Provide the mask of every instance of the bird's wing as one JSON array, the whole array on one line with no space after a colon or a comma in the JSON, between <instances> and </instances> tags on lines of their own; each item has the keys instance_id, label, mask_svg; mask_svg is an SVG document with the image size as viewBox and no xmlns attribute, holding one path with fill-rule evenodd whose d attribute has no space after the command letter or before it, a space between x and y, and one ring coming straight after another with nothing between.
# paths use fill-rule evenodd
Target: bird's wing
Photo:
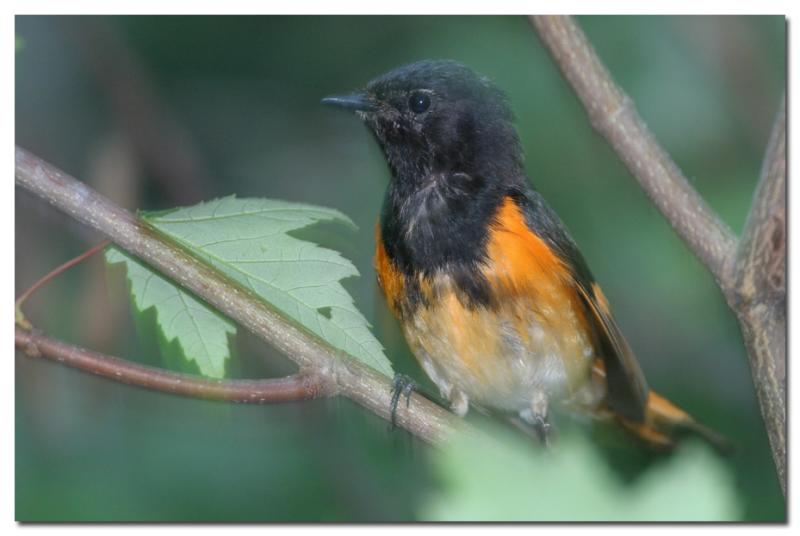
<instances>
[{"instance_id":1,"label":"bird's wing","mask_svg":"<svg viewBox=\"0 0 800 536\"><path fill-rule=\"evenodd\" d=\"M526 224L551 247L570 270L576 286L576 291L580 296L586 310L589 323L593 329L598 353L601 357L605 370L607 385L607 402L611 409L629 419L639 422L644 421L649 389L640 367L631 349L614 319L604 295L592 275L583 257L560 219L535 190L531 189L515 198L525 218Z\"/></svg>"}]
</instances>

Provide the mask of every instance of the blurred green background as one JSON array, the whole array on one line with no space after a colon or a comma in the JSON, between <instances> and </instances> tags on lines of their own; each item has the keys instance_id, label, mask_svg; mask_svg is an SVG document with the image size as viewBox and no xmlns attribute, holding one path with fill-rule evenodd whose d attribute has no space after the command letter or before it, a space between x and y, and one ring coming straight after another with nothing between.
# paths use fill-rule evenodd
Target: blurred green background
<instances>
[{"instance_id":1,"label":"blurred green background","mask_svg":"<svg viewBox=\"0 0 800 536\"><path fill-rule=\"evenodd\" d=\"M740 506L734 517L762 521L786 518L738 327L710 276L681 243L590 124L524 17L41 17L16 18L16 33L23 43L16 56L16 142L86 182L129 209L161 209L232 193L314 203L341 209L361 227L356 236L335 228L322 233L326 243L351 258L364 276L346 283L398 369L418 379L431 392L378 293L371 267L373 228L389 172L368 131L355 118L319 106L321 96L357 88L389 68L423 58L454 58L493 78L508 94L517 118L530 178L566 222L610 300L652 386L737 443L737 454L721 462ZM210 520L403 521L430 518L433 499L454 491L436 451L342 399L263 407L226 405L147 392L16 355L16 514L18 520ZM784 17L582 17L578 20L619 83L628 91L649 126L703 196L737 233L745 220L771 123L786 82ZM107 271L99 257L55 280L26 304L27 315L35 325L53 336L131 359L157 363L157 347L144 321L137 335L121 274ZM48 270L99 241L99 237L25 193L16 192L16 290L20 292ZM599 442L598 450L621 485L641 480L667 462L619 441ZM241 378L291 373L291 362L240 332L231 371ZM495 501L490 483L476 504ZM561 418L564 439L570 436L573 425Z\"/></svg>"}]
</instances>

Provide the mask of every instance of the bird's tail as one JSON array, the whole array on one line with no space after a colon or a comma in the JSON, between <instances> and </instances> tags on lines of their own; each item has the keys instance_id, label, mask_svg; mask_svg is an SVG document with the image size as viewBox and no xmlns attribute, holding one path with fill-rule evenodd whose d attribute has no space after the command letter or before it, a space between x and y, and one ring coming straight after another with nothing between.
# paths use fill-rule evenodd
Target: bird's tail
<instances>
[{"instance_id":1,"label":"bird's tail","mask_svg":"<svg viewBox=\"0 0 800 536\"><path fill-rule=\"evenodd\" d=\"M636 422L618 415L614 417L626 429L649 445L659 450L668 450L674 447L681 436L687 433L697 435L706 441L720 453L726 455L732 453L733 447L729 440L716 432L694 420L690 415L676 406L668 400L651 390L648 396L644 422Z\"/></svg>"}]
</instances>

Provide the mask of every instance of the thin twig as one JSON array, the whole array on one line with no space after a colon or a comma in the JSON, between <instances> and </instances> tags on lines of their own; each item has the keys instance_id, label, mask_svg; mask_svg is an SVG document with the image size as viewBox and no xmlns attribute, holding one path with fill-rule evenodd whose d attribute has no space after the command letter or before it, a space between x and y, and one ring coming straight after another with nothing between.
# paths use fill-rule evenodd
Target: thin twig
<instances>
[{"instance_id":1,"label":"thin twig","mask_svg":"<svg viewBox=\"0 0 800 536\"><path fill-rule=\"evenodd\" d=\"M731 266L736 247L736 237L691 185L651 133L637 112L632 101L616 84L582 31L569 16L531 16L530 20L558 66L584 106L594 128L608 141L650 198L693 252L706 265L726 294L733 285Z\"/></svg>"},{"instance_id":2,"label":"thin twig","mask_svg":"<svg viewBox=\"0 0 800 536\"><path fill-rule=\"evenodd\" d=\"M17 327L15 334L15 346L29 356L35 358L43 357L89 373L108 378L119 382L152 390L190 397L233 402L262 404L305 400L333 395L336 388L322 375L306 374L297 374L277 379L247 380L216 380L149 367L68 344L48 337L42 334Z\"/></svg>"},{"instance_id":3,"label":"thin twig","mask_svg":"<svg viewBox=\"0 0 800 536\"><path fill-rule=\"evenodd\" d=\"M29 297L40 288L48 282L65 271L89 258L109 245L111 243L106 240L52 270L38 280L26 290L20 294L14 305L19 309Z\"/></svg>"},{"instance_id":4,"label":"thin twig","mask_svg":"<svg viewBox=\"0 0 800 536\"><path fill-rule=\"evenodd\" d=\"M75 219L100 231L116 244L204 300L283 353L305 370L328 376L335 383L339 392L384 419L390 419L391 384L389 379L366 365L332 348L305 330L288 321L268 304L197 259L161 235L155 233L127 211L116 205L87 186L23 149L17 147L15 162L16 184L50 203ZM400 404L397 409L397 424L428 442L439 442L464 425L462 421L449 412L419 395L413 394L409 405Z\"/></svg>"}]
</instances>

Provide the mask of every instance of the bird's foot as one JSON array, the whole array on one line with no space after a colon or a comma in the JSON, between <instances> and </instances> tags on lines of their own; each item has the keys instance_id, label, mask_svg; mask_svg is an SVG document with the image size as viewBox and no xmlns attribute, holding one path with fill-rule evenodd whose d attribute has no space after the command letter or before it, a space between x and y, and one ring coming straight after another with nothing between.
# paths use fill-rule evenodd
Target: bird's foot
<instances>
[{"instance_id":1,"label":"bird's foot","mask_svg":"<svg viewBox=\"0 0 800 536\"><path fill-rule=\"evenodd\" d=\"M520 412L520 417L523 422L530 426L539 442L547 448L551 448L555 434L555 429L551 424L546 414L544 414L528 410L526 411Z\"/></svg>"},{"instance_id":2,"label":"bird's foot","mask_svg":"<svg viewBox=\"0 0 800 536\"><path fill-rule=\"evenodd\" d=\"M534 425L533 426L537 433L539 440L546 448L551 448L554 434L554 429L546 417L538 417Z\"/></svg>"},{"instance_id":3,"label":"bird's foot","mask_svg":"<svg viewBox=\"0 0 800 536\"><path fill-rule=\"evenodd\" d=\"M408 376L399 373L394 376L392 383L390 411L392 428L396 426L396 417L397 407L401 396L405 395L407 408L409 406L411 393L416 390L417 386L416 382Z\"/></svg>"}]
</instances>

